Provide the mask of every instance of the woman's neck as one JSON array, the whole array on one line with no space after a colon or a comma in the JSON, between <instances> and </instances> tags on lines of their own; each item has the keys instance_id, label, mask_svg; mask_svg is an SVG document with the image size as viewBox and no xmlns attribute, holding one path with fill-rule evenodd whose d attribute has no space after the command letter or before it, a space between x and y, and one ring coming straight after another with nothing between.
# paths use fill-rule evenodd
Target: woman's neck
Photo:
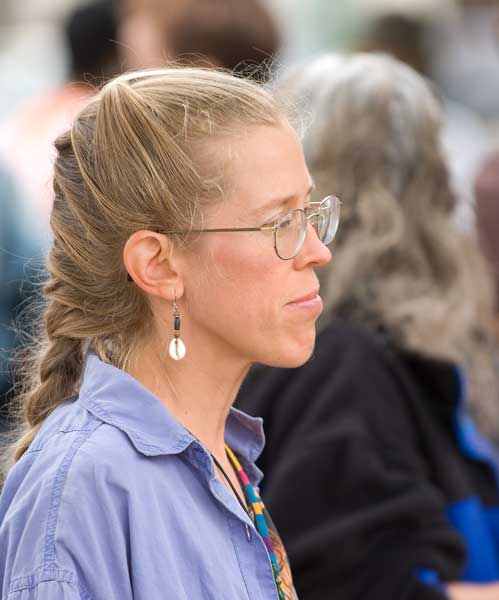
<instances>
[{"instance_id":1,"label":"woman's neck","mask_svg":"<svg viewBox=\"0 0 499 600\"><path fill-rule=\"evenodd\" d=\"M216 360L207 358L210 354L204 352L202 361L191 355L180 361L174 361L165 353L151 347L140 350L129 373L156 396L172 415L220 460L225 461L224 437L226 420L241 384L249 369L249 364L229 358L223 361L218 356Z\"/></svg>"}]
</instances>

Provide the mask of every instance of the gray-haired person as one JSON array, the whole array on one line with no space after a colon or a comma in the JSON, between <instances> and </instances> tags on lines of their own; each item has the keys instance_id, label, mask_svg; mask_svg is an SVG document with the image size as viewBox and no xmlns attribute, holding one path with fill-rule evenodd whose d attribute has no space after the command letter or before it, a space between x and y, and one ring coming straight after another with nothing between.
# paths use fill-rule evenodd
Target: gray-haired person
<instances>
[{"instance_id":1,"label":"gray-haired person","mask_svg":"<svg viewBox=\"0 0 499 600\"><path fill-rule=\"evenodd\" d=\"M310 123L304 138L305 155L319 194L330 189L342 198L342 224L333 248L333 261L322 274L322 289L330 318L317 341L313 359L297 370L278 369L258 372L242 387L239 406L265 419L267 444L260 464L267 472L262 493L274 516L289 553L299 597L303 600L388 600L490 599L499 597L499 460L490 438L499 436L499 411L490 333L492 294L484 263L474 243L457 230L451 219L455 202L439 141L440 107L427 82L410 68L384 55L324 56L299 66L280 85L310 108Z\"/></svg>"}]
</instances>

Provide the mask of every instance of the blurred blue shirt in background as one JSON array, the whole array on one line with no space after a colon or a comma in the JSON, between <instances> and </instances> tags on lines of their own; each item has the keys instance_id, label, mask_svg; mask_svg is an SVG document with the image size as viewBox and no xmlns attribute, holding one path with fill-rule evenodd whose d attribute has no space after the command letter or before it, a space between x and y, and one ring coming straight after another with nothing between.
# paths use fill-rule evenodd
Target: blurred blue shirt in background
<instances>
[{"instance_id":1,"label":"blurred blue shirt in background","mask_svg":"<svg viewBox=\"0 0 499 600\"><path fill-rule=\"evenodd\" d=\"M16 320L19 327L24 328L28 326L27 318L19 318L20 312L34 297L37 287L37 281L40 276L41 268L42 245L32 219L17 192L9 174L0 165L0 432L5 426L5 398L15 376L12 358L20 343L19 333L16 329ZM32 312L28 318L34 317Z\"/></svg>"}]
</instances>

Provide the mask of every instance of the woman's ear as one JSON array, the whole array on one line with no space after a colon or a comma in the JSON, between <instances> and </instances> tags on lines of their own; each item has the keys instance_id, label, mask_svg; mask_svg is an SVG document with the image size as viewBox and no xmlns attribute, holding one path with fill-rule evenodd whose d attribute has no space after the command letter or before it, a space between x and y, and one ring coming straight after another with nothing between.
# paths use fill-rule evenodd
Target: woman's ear
<instances>
[{"instance_id":1,"label":"woman's ear","mask_svg":"<svg viewBox=\"0 0 499 600\"><path fill-rule=\"evenodd\" d=\"M181 297L183 293L183 283L180 266L181 261L176 259L172 243L167 236L146 230L142 230L134 233L126 242L123 252L123 260L127 271L132 280L147 294L170 300Z\"/></svg>"}]
</instances>

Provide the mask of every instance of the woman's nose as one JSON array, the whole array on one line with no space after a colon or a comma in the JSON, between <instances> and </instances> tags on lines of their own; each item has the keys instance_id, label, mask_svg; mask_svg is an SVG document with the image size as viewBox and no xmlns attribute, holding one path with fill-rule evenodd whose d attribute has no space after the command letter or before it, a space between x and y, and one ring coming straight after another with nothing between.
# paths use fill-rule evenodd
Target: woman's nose
<instances>
[{"instance_id":1,"label":"woman's nose","mask_svg":"<svg viewBox=\"0 0 499 600\"><path fill-rule=\"evenodd\" d=\"M311 267L318 267L327 264L332 258L331 252L328 247L321 242L313 225L309 222L307 225L307 231L303 246L295 258L295 263L298 268Z\"/></svg>"}]
</instances>

